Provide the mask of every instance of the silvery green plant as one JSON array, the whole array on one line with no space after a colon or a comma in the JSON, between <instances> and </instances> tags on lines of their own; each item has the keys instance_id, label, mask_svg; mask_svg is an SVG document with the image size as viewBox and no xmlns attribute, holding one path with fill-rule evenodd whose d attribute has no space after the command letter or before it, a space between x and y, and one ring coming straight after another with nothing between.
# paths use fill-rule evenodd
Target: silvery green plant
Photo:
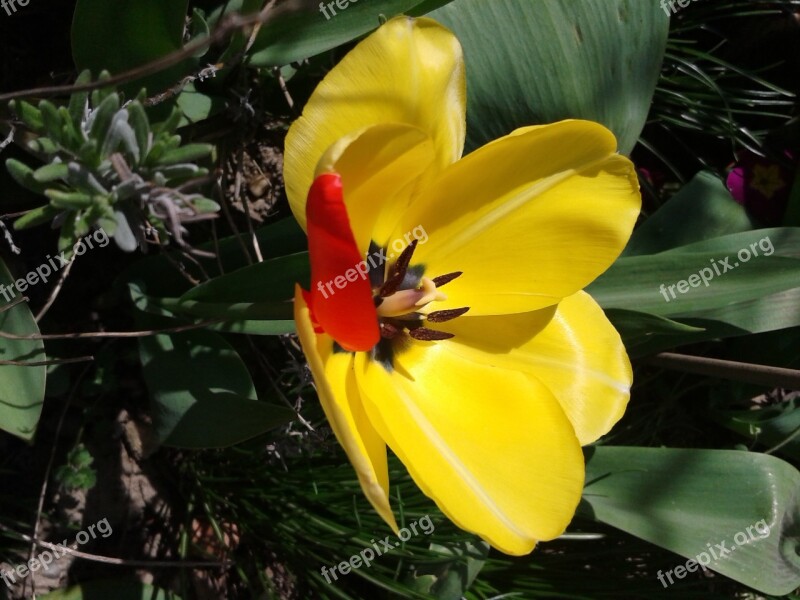
<instances>
[{"instance_id":1,"label":"silvery green plant","mask_svg":"<svg viewBox=\"0 0 800 600\"><path fill-rule=\"evenodd\" d=\"M15 228L21 229L49 222L60 227L59 250L70 250L76 241L98 226L104 229L124 251L133 251L148 238L164 245L172 240L184 249L194 252L184 239L184 223L215 217L220 206L214 201L188 190L201 181L209 170L193 163L209 157L214 149L211 145L195 143L181 145L181 135L174 134L181 118L177 107L165 121L151 125L140 97L125 104L113 87L73 94L67 106L57 106L47 100L40 101L37 107L25 101L12 101L9 106L19 119L35 136L28 144L29 150L44 161L44 165L35 169L16 159L6 160L6 166L13 178L21 185L48 198L49 203L27 213L15 222ZM86 71L78 78L77 83L89 82L91 76Z\"/></svg>"}]
</instances>

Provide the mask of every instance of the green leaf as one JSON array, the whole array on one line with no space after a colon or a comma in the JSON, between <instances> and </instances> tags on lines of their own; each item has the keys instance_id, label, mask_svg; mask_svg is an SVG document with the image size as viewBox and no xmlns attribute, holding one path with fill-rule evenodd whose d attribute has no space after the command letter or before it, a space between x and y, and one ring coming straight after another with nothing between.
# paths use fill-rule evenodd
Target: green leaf
<instances>
[{"instance_id":1,"label":"green leaf","mask_svg":"<svg viewBox=\"0 0 800 600\"><path fill-rule=\"evenodd\" d=\"M181 297L181 301L196 301L238 303L288 303L294 298L294 284L301 281L306 287L310 274L310 270L307 251L297 253L268 260L241 268L233 272L216 278L193 288Z\"/></svg>"},{"instance_id":2,"label":"green leaf","mask_svg":"<svg viewBox=\"0 0 800 600\"><path fill-rule=\"evenodd\" d=\"M5 164L8 171L12 178L21 186L31 191L42 194L48 187L37 181L34 176L34 170L24 163L14 158L8 158Z\"/></svg>"},{"instance_id":3,"label":"green leaf","mask_svg":"<svg viewBox=\"0 0 800 600\"><path fill-rule=\"evenodd\" d=\"M214 147L210 144L194 143L179 147L179 148L165 152L157 161L157 165L174 165L180 163L184 163L191 162L207 158L211 153Z\"/></svg>"},{"instance_id":4,"label":"green leaf","mask_svg":"<svg viewBox=\"0 0 800 600\"><path fill-rule=\"evenodd\" d=\"M356 3L351 0L342 0L329 9L327 1L325 13L320 8L319 3L284 3L276 6L270 19L261 29L251 50L250 65L259 67L283 66L321 53L337 47L371 31L379 26L381 15L390 18L399 14L418 15L417 7L428 4L427 10L446 4L451 0L428 1L414 0L362 0ZM341 3L347 7L342 10Z\"/></svg>"},{"instance_id":5,"label":"green leaf","mask_svg":"<svg viewBox=\"0 0 800 600\"><path fill-rule=\"evenodd\" d=\"M690 325L651 314L628 310L611 308L604 311L606 315L620 334L622 338L629 356L634 357L652 353L653 341L657 340L669 347L680 345L706 331L704 328Z\"/></svg>"},{"instance_id":6,"label":"green leaf","mask_svg":"<svg viewBox=\"0 0 800 600\"><path fill-rule=\"evenodd\" d=\"M44 128L44 122L42 112L37 108L31 104L23 100L13 100L9 102L9 107L23 122L28 128L37 133L41 133Z\"/></svg>"},{"instance_id":7,"label":"green leaf","mask_svg":"<svg viewBox=\"0 0 800 600\"><path fill-rule=\"evenodd\" d=\"M754 225L744 208L733 199L722 180L709 172L700 172L687 184L639 227L634 232L623 254L626 256L652 254L700 241L754 229Z\"/></svg>"},{"instance_id":8,"label":"green leaf","mask_svg":"<svg viewBox=\"0 0 800 600\"><path fill-rule=\"evenodd\" d=\"M136 581L110 580L97 580L68 588L54 591L42 596L37 596L42 600L97 600L113 598L115 600L181 600L178 596L170 592Z\"/></svg>"},{"instance_id":9,"label":"green leaf","mask_svg":"<svg viewBox=\"0 0 800 600\"><path fill-rule=\"evenodd\" d=\"M45 392L46 366L21 366L0 364L0 428L28 442L33 439L40 416ZM0 323L0 331L16 335L38 335L40 332L27 303L23 302L11 308L7 308L9 302L21 294L14 286L12 278L4 263L0 259ZM43 342L39 340L13 340L0 337L0 361L28 362L38 362L46 360Z\"/></svg>"},{"instance_id":10,"label":"green leaf","mask_svg":"<svg viewBox=\"0 0 800 600\"><path fill-rule=\"evenodd\" d=\"M78 0L73 17L71 36L73 57L78 69L88 69L95 73L105 69L114 75L153 61L181 48L188 0L119 0L115 2L104 0ZM185 61L180 64L138 80L126 86L130 98L142 87L146 87L151 94L175 83L190 67L193 61Z\"/></svg>"},{"instance_id":11,"label":"green leaf","mask_svg":"<svg viewBox=\"0 0 800 600\"><path fill-rule=\"evenodd\" d=\"M89 92L76 92L71 95L68 106L68 110L73 123L77 125L83 120L88 104ZM91 72L83 69L76 79L75 85L88 84L91 80Z\"/></svg>"},{"instance_id":12,"label":"green leaf","mask_svg":"<svg viewBox=\"0 0 800 600\"><path fill-rule=\"evenodd\" d=\"M715 311L725 310L736 304L760 298L766 295L790 290L800 285L800 228L774 228L728 235L711 240L692 244L654 255L623 257L616 261L610 269L588 287L587 291L605 308L620 308L669 317L694 317L713 318ZM695 274L694 285L687 283ZM686 284L678 288L681 281Z\"/></svg>"},{"instance_id":13,"label":"green leaf","mask_svg":"<svg viewBox=\"0 0 800 600\"><path fill-rule=\"evenodd\" d=\"M404 582L409 588L415 592L426 594L437 600L461 600L466 592L472 584L484 565L489 552L489 545L481 540L477 542L465 541L460 543L451 543L447 545L431 544L430 550L441 554L442 558L429 563L421 562L414 562L414 572L408 575ZM452 557L452 561L448 563L444 561L445 557Z\"/></svg>"},{"instance_id":14,"label":"green leaf","mask_svg":"<svg viewBox=\"0 0 800 600\"><path fill-rule=\"evenodd\" d=\"M92 121L89 134L92 139L98 142L106 138L114 116L120 107L120 99L118 94L112 93L107 96L94 110L91 116Z\"/></svg>"},{"instance_id":15,"label":"green leaf","mask_svg":"<svg viewBox=\"0 0 800 600\"><path fill-rule=\"evenodd\" d=\"M627 154L632 150L644 125L659 76L667 39L669 20L657 3L634 0L458 0L430 14L454 32L464 47L467 72L467 152L523 126L552 122L569 118L589 119L604 124L617 135L620 152Z\"/></svg>"},{"instance_id":16,"label":"green leaf","mask_svg":"<svg viewBox=\"0 0 800 600\"><path fill-rule=\"evenodd\" d=\"M62 211L48 204L44 206L38 207L29 211L14 222L14 228L20 230L44 224L49 222L62 212Z\"/></svg>"},{"instance_id":17,"label":"green leaf","mask_svg":"<svg viewBox=\"0 0 800 600\"><path fill-rule=\"evenodd\" d=\"M210 116L222 111L225 107L226 103L224 98L217 96L213 96L197 91L195 87L194 83L188 83L177 98L177 106L181 109L183 117L181 122L181 126L192 123L197 123L206 119Z\"/></svg>"},{"instance_id":18,"label":"green leaf","mask_svg":"<svg viewBox=\"0 0 800 600\"><path fill-rule=\"evenodd\" d=\"M174 334L161 334L140 339L139 344L144 376L151 394L156 443L187 448L208 448L229 446L256 436L286 423L295 416L290 409L257 400L255 388L246 367L234 349L219 335L208 331L195 330ZM165 320L137 313L137 319L152 324L161 323Z\"/></svg>"},{"instance_id":19,"label":"green leaf","mask_svg":"<svg viewBox=\"0 0 800 600\"><path fill-rule=\"evenodd\" d=\"M767 455L738 451L653 448L595 447L587 449L587 481L579 513L617 528L690 559L710 560L709 568L764 593L779 595L788 594L800 585L800 558L797 551L800 540L795 525L799 517L800 473L788 463ZM714 561L708 546L721 554L716 545L724 543L729 554ZM660 571L674 570L679 564L664 564ZM701 573L689 573L689 577L701 578Z\"/></svg>"}]
</instances>

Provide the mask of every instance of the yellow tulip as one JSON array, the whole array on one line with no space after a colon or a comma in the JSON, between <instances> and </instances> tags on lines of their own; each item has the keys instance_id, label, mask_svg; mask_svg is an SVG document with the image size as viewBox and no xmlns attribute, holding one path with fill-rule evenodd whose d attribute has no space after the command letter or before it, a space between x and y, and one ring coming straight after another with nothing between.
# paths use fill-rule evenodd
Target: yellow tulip
<instances>
[{"instance_id":1,"label":"yellow tulip","mask_svg":"<svg viewBox=\"0 0 800 600\"><path fill-rule=\"evenodd\" d=\"M365 495L386 522L398 531L389 500L387 445L399 457L417 484L453 522L509 554L529 553L538 541L559 537L571 520L581 496L585 467L581 447L609 431L626 409L633 374L620 337L597 304L582 289L610 266L627 242L640 209L639 185L631 162L617 153L615 136L599 124L575 120L519 129L462 158L465 130L465 71L461 47L452 33L431 19L393 18L359 44L322 80L286 137L285 178L291 209L308 234L313 279L310 293L297 288L295 303L296 326L328 420L354 467Z\"/></svg>"}]
</instances>

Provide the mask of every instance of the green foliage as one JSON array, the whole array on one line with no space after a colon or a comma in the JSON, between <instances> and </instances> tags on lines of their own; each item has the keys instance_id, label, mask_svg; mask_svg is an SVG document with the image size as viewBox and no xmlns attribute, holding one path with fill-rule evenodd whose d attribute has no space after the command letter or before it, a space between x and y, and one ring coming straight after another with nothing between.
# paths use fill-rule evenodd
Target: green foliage
<instances>
[{"instance_id":1,"label":"green foliage","mask_svg":"<svg viewBox=\"0 0 800 600\"><path fill-rule=\"evenodd\" d=\"M114 75L153 61L181 48L183 40L185 18L187 13L188 0L123 0L115 2L107 2L103 0L77 0L72 23L71 38L73 59L79 69L95 72L108 71ZM125 90L134 92L143 87L151 93L159 92L164 88L172 85L196 63L193 59L137 80L127 85Z\"/></svg>"},{"instance_id":2,"label":"green foliage","mask_svg":"<svg viewBox=\"0 0 800 600\"><path fill-rule=\"evenodd\" d=\"M33 439L41 413L45 390L46 366L42 365L34 366L25 364L45 361L44 343L40 340L10 339L6 337L0 337L0 360L7 364L0 363L0 428L28 442ZM23 302L9 308L7 304L0 306L0 331L19 336L39 335L39 329L27 304ZM0 260L0 284L7 290L13 283L13 279L2 260Z\"/></svg>"},{"instance_id":3,"label":"green foliage","mask_svg":"<svg viewBox=\"0 0 800 600\"><path fill-rule=\"evenodd\" d=\"M76 490L83 490L87 491L93 488L97 481L97 475L96 471L92 466L94 460L86 447L82 444L78 444L69 451L66 464L59 466L54 472L54 477L57 482L66 489L71 491Z\"/></svg>"},{"instance_id":4,"label":"green foliage","mask_svg":"<svg viewBox=\"0 0 800 600\"><path fill-rule=\"evenodd\" d=\"M800 479L800 473L790 464L770 456L749 452L655 448L598 447L587 450L587 482L580 512L691 559L711 550L719 550L720 560L710 560L709 568L765 593L781 595L790 593L800 585L800 558L797 553ZM729 552L724 554L717 544L722 544Z\"/></svg>"},{"instance_id":5,"label":"green foliage","mask_svg":"<svg viewBox=\"0 0 800 600\"><path fill-rule=\"evenodd\" d=\"M211 216L220 208L215 202L199 194L182 191L189 181L207 175L208 170L193 163L209 157L213 149L209 144L181 144L181 136L175 133L180 117L178 108L164 122L151 124L140 98L123 105L119 92L106 88L91 93L79 92L71 97L68 106L57 106L47 100L40 101L37 107L23 101L12 101L9 106L36 136L27 146L46 164L35 169L15 159L8 159L5 164L13 178L23 187L46 196L50 203L21 216L14 224L18 230L54 220L62 226L58 249L69 251L75 242L94 228L103 228L124 251L132 252L144 241L147 229L154 227L161 243L167 243L170 235L182 246L183 222ZM78 83L88 82L91 76L85 71L78 79Z\"/></svg>"},{"instance_id":6,"label":"green foliage","mask_svg":"<svg viewBox=\"0 0 800 600\"><path fill-rule=\"evenodd\" d=\"M573 118L593 120L604 124L617 135L620 152L630 154L644 125L656 84L667 38L669 21L656 3L637 0L610 0L599 3L588 0L561 1L557 0L457 0L431 14L454 31L464 48L468 80L467 147L470 151L519 127Z\"/></svg>"}]
</instances>

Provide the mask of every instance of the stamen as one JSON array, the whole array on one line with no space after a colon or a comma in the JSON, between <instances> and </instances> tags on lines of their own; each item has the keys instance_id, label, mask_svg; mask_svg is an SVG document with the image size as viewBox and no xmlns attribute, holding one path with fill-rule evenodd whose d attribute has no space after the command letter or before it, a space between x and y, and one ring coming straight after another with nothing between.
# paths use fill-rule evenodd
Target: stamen
<instances>
[{"instance_id":1,"label":"stamen","mask_svg":"<svg viewBox=\"0 0 800 600\"><path fill-rule=\"evenodd\" d=\"M436 277L433 280L437 287L441 287L459 277L464 273L459 271L454 272Z\"/></svg>"},{"instance_id":2,"label":"stamen","mask_svg":"<svg viewBox=\"0 0 800 600\"><path fill-rule=\"evenodd\" d=\"M380 296L385 297L390 296L396 292L403 280L418 242L419 241L415 239L405 248L393 266L391 274L382 287L380 291Z\"/></svg>"},{"instance_id":3,"label":"stamen","mask_svg":"<svg viewBox=\"0 0 800 600\"><path fill-rule=\"evenodd\" d=\"M429 329L422 327L410 330L409 333L410 337L420 341L437 341L449 339L456 336L453 334Z\"/></svg>"},{"instance_id":4,"label":"stamen","mask_svg":"<svg viewBox=\"0 0 800 600\"><path fill-rule=\"evenodd\" d=\"M427 315L427 319L429 322L438 323L446 322L452 320L461 316L470 310L469 306L462 308L437 311L432 312Z\"/></svg>"},{"instance_id":5,"label":"stamen","mask_svg":"<svg viewBox=\"0 0 800 600\"><path fill-rule=\"evenodd\" d=\"M381 337L387 339L393 339L399 334L401 330L397 327L389 323L382 323L380 327Z\"/></svg>"},{"instance_id":6,"label":"stamen","mask_svg":"<svg viewBox=\"0 0 800 600\"><path fill-rule=\"evenodd\" d=\"M402 290L382 299L384 300L377 309L378 316L382 318L389 318L401 316L410 312L414 312L419 308L433 301L442 301L447 299L446 295L436 289L435 285L431 279L423 277L420 289Z\"/></svg>"}]
</instances>

